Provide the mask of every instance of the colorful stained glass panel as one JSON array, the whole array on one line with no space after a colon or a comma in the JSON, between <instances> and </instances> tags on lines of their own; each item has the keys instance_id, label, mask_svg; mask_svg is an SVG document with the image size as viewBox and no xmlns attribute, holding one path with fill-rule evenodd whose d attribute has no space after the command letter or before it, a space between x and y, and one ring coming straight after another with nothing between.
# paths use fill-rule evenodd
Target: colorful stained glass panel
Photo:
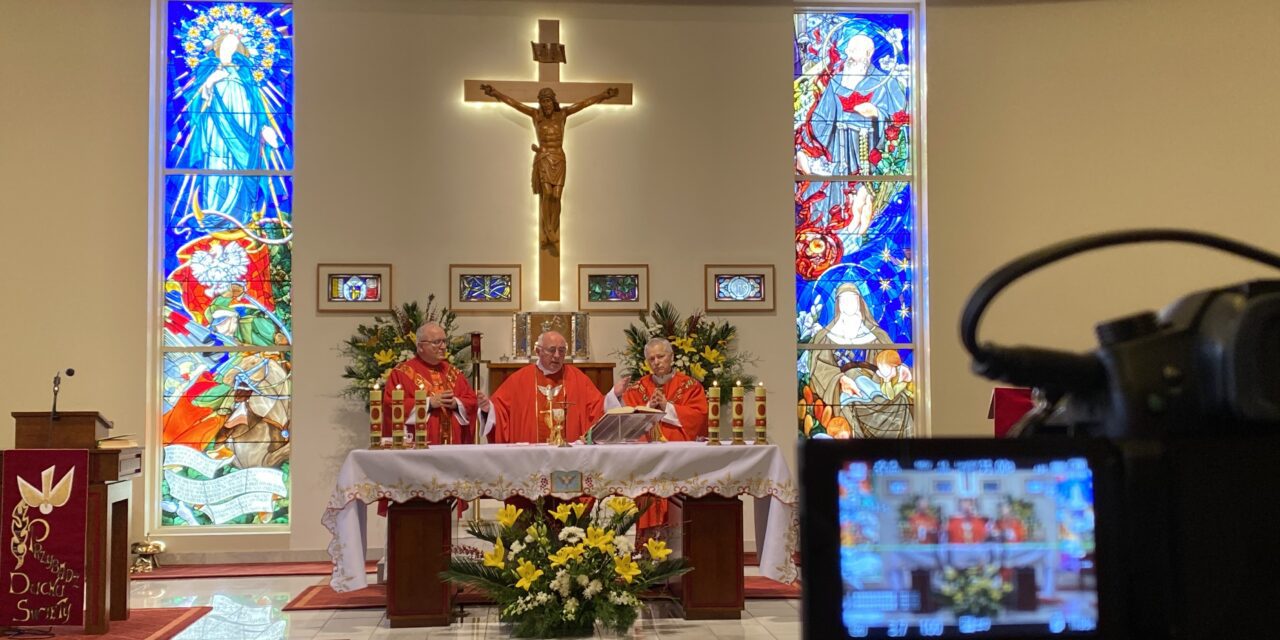
<instances>
[{"instance_id":1,"label":"colorful stained glass panel","mask_svg":"<svg viewBox=\"0 0 1280 640\"><path fill-rule=\"evenodd\" d=\"M798 175L840 176L845 175L911 175L910 130L912 107L912 72L913 48L911 16L904 13L814 13L796 13L793 58L793 94L795 149L795 170Z\"/></svg>"},{"instance_id":2,"label":"colorful stained glass panel","mask_svg":"<svg viewBox=\"0 0 1280 640\"><path fill-rule=\"evenodd\" d=\"M225 234L238 233L265 243L281 243L292 238L292 216L291 212L292 178L285 176L256 176L176 174L165 176L165 227L172 229L195 229L221 232Z\"/></svg>"},{"instance_id":3,"label":"colorful stained glass panel","mask_svg":"<svg viewBox=\"0 0 1280 640\"><path fill-rule=\"evenodd\" d=\"M913 349L814 349L798 351L797 368L800 390L799 429L808 437L857 438L911 437L914 433L916 388Z\"/></svg>"},{"instance_id":4,"label":"colorful stained glass panel","mask_svg":"<svg viewBox=\"0 0 1280 640\"><path fill-rule=\"evenodd\" d=\"M171 352L164 355L162 385L162 438L164 455L161 494L162 521L166 525L288 523L289 463L291 436L291 366L289 353L262 351L258 352Z\"/></svg>"},{"instance_id":5,"label":"colorful stained glass panel","mask_svg":"<svg viewBox=\"0 0 1280 640\"><path fill-rule=\"evenodd\" d=\"M588 294L587 299L591 302L636 302L639 298L639 277L634 274L589 274L587 278Z\"/></svg>"},{"instance_id":6,"label":"colorful stained glass panel","mask_svg":"<svg viewBox=\"0 0 1280 640\"><path fill-rule=\"evenodd\" d=\"M173 168L217 169L233 171L269 169L284 170L293 169L292 144L292 5L265 3L187 2L167 4L169 15L166 116L167 128L166 166Z\"/></svg>"},{"instance_id":7,"label":"colorful stained glass panel","mask_svg":"<svg viewBox=\"0 0 1280 640\"><path fill-rule=\"evenodd\" d=\"M381 301L384 293L381 280L381 276L372 274L349 274L328 274L327 297L328 302L376 302Z\"/></svg>"},{"instance_id":8,"label":"colorful stained glass panel","mask_svg":"<svg viewBox=\"0 0 1280 640\"><path fill-rule=\"evenodd\" d=\"M512 274L464 274L459 276L460 285L459 290L459 302L511 302L513 293Z\"/></svg>"},{"instance_id":9,"label":"colorful stained glass panel","mask_svg":"<svg viewBox=\"0 0 1280 640\"><path fill-rule=\"evenodd\" d=\"M796 231L797 342L834 342L838 344L885 343L910 343L914 335L912 302L914 298L913 213L912 191L908 183L819 183L797 182Z\"/></svg>"},{"instance_id":10,"label":"colorful stained glass panel","mask_svg":"<svg viewBox=\"0 0 1280 640\"><path fill-rule=\"evenodd\" d=\"M765 297L765 276L752 274L716 274L715 279L715 300L720 301L762 301Z\"/></svg>"}]
</instances>

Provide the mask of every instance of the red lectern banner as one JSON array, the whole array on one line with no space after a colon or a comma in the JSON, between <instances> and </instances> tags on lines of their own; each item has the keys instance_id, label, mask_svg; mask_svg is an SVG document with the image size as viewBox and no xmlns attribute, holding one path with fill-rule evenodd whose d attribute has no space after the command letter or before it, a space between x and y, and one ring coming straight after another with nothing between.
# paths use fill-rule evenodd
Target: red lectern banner
<instances>
[{"instance_id":1,"label":"red lectern banner","mask_svg":"<svg viewBox=\"0 0 1280 640\"><path fill-rule=\"evenodd\" d=\"M5 597L0 600L0 624L25 626L82 625L84 609L88 450L52 450L4 450L2 461L2 494L0 498L0 516L7 519L0 551L0 577L6 589Z\"/></svg>"}]
</instances>

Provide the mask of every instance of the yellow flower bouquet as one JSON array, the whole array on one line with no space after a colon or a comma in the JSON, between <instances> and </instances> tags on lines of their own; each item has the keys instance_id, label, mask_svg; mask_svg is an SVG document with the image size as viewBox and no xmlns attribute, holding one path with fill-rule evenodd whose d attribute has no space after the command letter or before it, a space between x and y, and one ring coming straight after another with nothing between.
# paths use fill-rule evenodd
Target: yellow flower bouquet
<instances>
[{"instance_id":1,"label":"yellow flower bouquet","mask_svg":"<svg viewBox=\"0 0 1280 640\"><path fill-rule=\"evenodd\" d=\"M369 391L375 384L383 384L394 367L416 356L416 329L426 322L437 322L442 326L449 340L446 360L467 374L470 366L470 336L459 331L454 313L446 307L436 307L434 294L428 296L425 307L411 300L393 309L390 315L376 316L372 325L360 324L355 334L340 345L339 352L349 360L341 376L349 381L342 394L350 398L362 401L367 400Z\"/></svg>"},{"instance_id":2,"label":"yellow flower bouquet","mask_svg":"<svg viewBox=\"0 0 1280 640\"><path fill-rule=\"evenodd\" d=\"M479 558L461 555L452 558L449 569L440 576L452 582L474 586L488 593L498 603L500 619L513 625L512 634L516 637L565 637L592 635L595 623L612 632L627 633L638 617L641 605L639 593L691 570L683 559L668 558L672 552L663 541L651 540L637 550L625 534L638 521L641 512L632 499L614 496L590 505L583 502L559 503L553 510L528 513L509 504L498 513L498 523L485 522L469 526L469 533L494 545Z\"/></svg>"}]
</instances>

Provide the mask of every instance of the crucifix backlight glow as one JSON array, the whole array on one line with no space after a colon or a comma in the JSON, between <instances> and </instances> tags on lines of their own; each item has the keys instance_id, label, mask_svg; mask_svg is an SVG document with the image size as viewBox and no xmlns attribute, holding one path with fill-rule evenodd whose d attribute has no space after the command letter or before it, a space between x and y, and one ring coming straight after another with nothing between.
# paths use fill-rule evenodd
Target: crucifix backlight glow
<instances>
[{"instance_id":1,"label":"crucifix backlight glow","mask_svg":"<svg viewBox=\"0 0 1280 640\"><path fill-rule=\"evenodd\" d=\"M538 300L543 301L558 301L560 297L560 205L565 181L566 167L563 140L567 117L590 106L607 100L612 104L632 104L632 85L626 83L559 82L559 65L566 62L564 45L559 42L559 20L539 20L539 43L532 43L533 56L539 67L537 81L508 81L464 80L464 99L469 102L497 100L529 116L533 121L538 141L532 148L534 154L531 184L533 191L539 198L539 253ZM537 108L525 103L537 103Z\"/></svg>"}]
</instances>

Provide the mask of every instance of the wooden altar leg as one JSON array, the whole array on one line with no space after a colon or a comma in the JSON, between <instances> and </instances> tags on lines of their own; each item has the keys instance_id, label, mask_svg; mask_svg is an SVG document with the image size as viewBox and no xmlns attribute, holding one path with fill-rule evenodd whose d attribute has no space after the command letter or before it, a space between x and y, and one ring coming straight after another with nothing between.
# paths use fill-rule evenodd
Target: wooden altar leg
<instances>
[{"instance_id":1,"label":"wooden altar leg","mask_svg":"<svg viewBox=\"0 0 1280 640\"><path fill-rule=\"evenodd\" d=\"M437 575L447 568L450 555L450 529L453 504L451 500L437 502L415 499L408 502L390 505L387 520L387 616L391 628L450 625L450 607L449 588Z\"/></svg>"},{"instance_id":2,"label":"wooden altar leg","mask_svg":"<svg viewBox=\"0 0 1280 640\"><path fill-rule=\"evenodd\" d=\"M109 576L109 620L128 620L130 615L129 600L130 583L129 564L129 534L131 522L131 507L132 483L128 480L108 484L107 496L110 525L110 554L108 566Z\"/></svg>"},{"instance_id":3,"label":"wooden altar leg","mask_svg":"<svg viewBox=\"0 0 1280 640\"><path fill-rule=\"evenodd\" d=\"M736 497L726 498L715 493L701 498L675 496L669 502L668 521L678 533L677 549L695 570L682 576L677 587L686 619L739 619L744 606L743 539L743 518L741 501Z\"/></svg>"}]
</instances>

